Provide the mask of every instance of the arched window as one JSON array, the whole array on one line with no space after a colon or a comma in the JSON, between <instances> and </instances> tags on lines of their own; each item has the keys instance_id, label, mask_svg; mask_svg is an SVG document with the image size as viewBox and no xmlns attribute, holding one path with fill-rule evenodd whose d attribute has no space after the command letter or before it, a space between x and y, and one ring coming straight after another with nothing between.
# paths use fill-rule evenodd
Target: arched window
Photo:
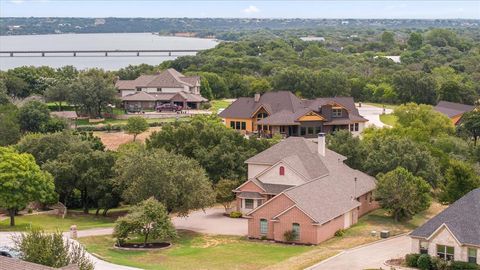
<instances>
[{"instance_id":1,"label":"arched window","mask_svg":"<svg viewBox=\"0 0 480 270\"><path fill-rule=\"evenodd\" d=\"M285 168L282 166L280 166L279 169L279 175L284 176L285 174Z\"/></svg>"}]
</instances>

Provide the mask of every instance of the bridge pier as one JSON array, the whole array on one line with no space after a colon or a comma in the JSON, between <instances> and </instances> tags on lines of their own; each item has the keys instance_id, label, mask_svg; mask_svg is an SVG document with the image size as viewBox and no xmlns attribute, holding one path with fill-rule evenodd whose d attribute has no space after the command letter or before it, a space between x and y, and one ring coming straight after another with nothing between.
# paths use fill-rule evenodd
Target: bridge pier
<instances>
[{"instance_id":1,"label":"bridge pier","mask_svg":"<svg viewBox=\"0 0 480 270\"><path fill-rule=\"evenodd\" d=\"M10 54L10 57L13 57L14 55L12 51Z\"/></svg>"},{"instance_id":2,"label":"bridge pier","mask_svg":"<svg viewBox=\"0 0 480 270\"><path fill-rule=\"evenodd\" d=\"M73 52L73 56L76 57L76 52Z\"/></svg>"},{"instance_id":3,"label":"bridge pier","mask_svg":"<svg viewBox=\"0 0 480 270\"><path fill-rule=\"evenodd\" d=\"M42 57L45 57L45 52L42 52Z\"/></svg>"},{"instance_id":4,"label":"bridge pier","mask_svg":"<svg viewBox=\"0 0 480 270\"><path fill-rule=\"evenodd\" d=\"M137 56L140 56L140 52L137 52Z\"/></svg>"},{"instance_id":5,"label":"bridge pier","mask_svg":"<svg viewBox=\"0 0 480 270\"><path fill-rule=\"evenodd\" d=\"M108 56L108 52L105 52L105 56L107 57Z\"/></svg>"},{"instance_id":6,"label":"bridge pier","mask_svg":"<svg viewBox=\"0 0 480 270\"><path fill-rule=\"evenodd\" d=\"M169 56L171 56L171 52L169 52Z\"/></svg>"}]
</instances>

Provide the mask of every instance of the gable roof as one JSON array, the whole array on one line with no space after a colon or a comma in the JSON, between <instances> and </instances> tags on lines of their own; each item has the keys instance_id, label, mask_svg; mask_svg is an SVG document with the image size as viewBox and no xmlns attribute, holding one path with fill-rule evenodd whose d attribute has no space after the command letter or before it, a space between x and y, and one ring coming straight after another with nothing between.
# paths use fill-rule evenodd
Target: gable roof
<instances>
[{"instance_id":1,"label":"gable roof","mask_svg":"<svg viewBox=\"0 0 480 270\"><path fill-rule=\"evenodd\" d=\"M374 190L376 186L375 178L355 169L350 168L344 163L345 157L327 148L325 151L325 156L320 155L317 148L318 144L310 140L300 137L290 137L247 160L246 163L251 164L260 164L273 165L280 160L286 162L297 170L304 173L310 177L310 181L300 185L288 187L281 192L294 201L295 205L313 219L317 223L322 224L349 211L354 208L359 206L360 204L355 198ZM266 184L256 180L263 186ZM255 208L249 215L255 212ZM268 201L265 204L272 202Z\"/></svg>"},{"instance_id":2,"label":"gable roof","mask_svg":"<svg viewBox=\"0 0 480 270\"><path fill-rule=\"evenodd\" d=\"M436 111L444 114L451 118L458 115L471 111L475 108L473 105L469 105L444 101L440 101L434 108Z\"/></svg>"},{"instance_id":3,"label":"gable roof","mask_svg":"<svg viewBox=\"0 0 480 270\"><path fill-rule=\"evenodd\" d=\"M182 88L185 86L191 87L197 85L200 80L200 76L185 76L174 69L170 68L159 73L154 75L140 75L137 79L133 80L118 80L115 85L119 90L132 90L138 88Z\"/></svg>"},{"instance_id":4,"label":"gable roof","mask_svg":"<svg viewBox=\"0 0 480 270\"><path fill-rule=\"evenodd\" d=\"M440 213L412 232L409 236L424 238L428 238L443 225L447 226L450 231L461 244L467 244L480 246L480 188L471 191L463 197L458 200Z\"/></svg>"},{"instance_id":5,"label":"gable roof","mask_svg":"<svg viewBox=\"0 0 480 270\"><path fill-rule=\"evenodd\" d=\"M167 101L171 100L175 97L180 96L184 100L188 102L202 102L209 101L200 95L188 93L183 91L178 92L166 93L159 92L149 93L141 91L136 92L125 96L120 99L123 101L158 101L156 100L163 101Z\"/></svg>"},{"instance_id":6,"label":"gable roof","mask_svg":"<svg viewBox=\"0 0 480 270\"><path fill-rule=\"evenodd\" d=\"M349 120L356 121L366 121L368 120L360 116L352 97L341 97L319 98L312 100L301 100L289 91L272 91L261 95L259 101L256 103L253 97L243 97L239 98L218 115L223 118L251 118L256 111L263 106L269 112L269 116L259 121L258 124L281 125L298 125L297 119L310 111L318 111L321 106L328 105L337 104L349 111Z\"/></svg>"},{"instance_id":7,"label":"gable roof","mask_svg":"<svg viewBox=\"0 0 480 270\"><path fill-rule=\"evenodd\" d=\"M308 177L312 180L322 176L328 174L328 170L323 163L317 149L317 144L311 141L301 137L289 137L254 156L246 160L245 163L250 164L260 164L273 165L281 161L289 164L292 168ZM328 155L338 155L343 160L346 158L332 151L328 151Z\"/></svg>"}]
</instances>

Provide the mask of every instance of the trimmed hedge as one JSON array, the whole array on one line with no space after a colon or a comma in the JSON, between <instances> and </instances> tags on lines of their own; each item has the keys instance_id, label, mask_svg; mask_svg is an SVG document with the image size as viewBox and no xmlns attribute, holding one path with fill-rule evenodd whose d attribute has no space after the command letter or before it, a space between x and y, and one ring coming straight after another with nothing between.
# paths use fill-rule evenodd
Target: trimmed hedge
<instances>
[{"instance_id":1,"label":"trimmed hedge","mask_svg":"<svg viewBox=\"0 0 480 270\"><path fill-rule=\"evenodd\" d=\"M417 262L420 256L420 254L417 254L413 253L411 254L407 254L405 257L405 261L407 266L412 267L417 267Z\"/></svg>"},{"instance_id":2,"label":"trimmed hedge","mask_svg":"<svg viewBox=\"0 0 480 270\"><path fill-rule=\"evenodd\" d=\"M455 262L452 262L449 268L451 270L479 270L480 268L480 266L476 264L465 262L457 261L453 261Z\"/></svg>"},{"instance_id":3,"label":"trimmed hedge","mask_svg":"<svg viewBox=\"0 0 480 270\"><path fill-rule=\"evenodd\" d=\"M431 263L430 256L427 254L423 254L419 256L417 263L417 267L422 270L430 270L431 268Z\"/></svg>"},{"instance_id":4,"label":"trimmed hedge","mask_svg":"<svg viewBox=\"0 0 480 270\"><path fill-rule=\"evenodd\" d=\"M480 270L480 265L475 264L461 261L456 261L448 262L444 260L437 257L432 257L427 254L417 254L413 253L405 255L405 262L408 267L412 267L417 268L424 270Z\"/></svg>"},{"instance_id":5,"label":"trimmed hedge","mask_svg":"<svg viewBox=\"0 0 480 270\"><path fill-rule=\"evenodd\" d=\"M242 217L242 213L237 211L233 211L230 213L230 217L233 218L240 218Z\"/></svg>"}]
</instances>

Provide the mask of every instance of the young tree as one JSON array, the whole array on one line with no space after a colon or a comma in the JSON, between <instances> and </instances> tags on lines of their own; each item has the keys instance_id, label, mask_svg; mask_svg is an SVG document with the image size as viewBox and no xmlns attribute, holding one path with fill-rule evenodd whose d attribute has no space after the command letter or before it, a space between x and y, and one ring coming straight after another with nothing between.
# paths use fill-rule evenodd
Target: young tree
<instances>
[{"instance_id":1,"label":"young tree","mask_svg":"<svg viewBox=\"0 0 480 270\"><path fill-rule=\"evenodd\" d=\"M468 112L463 115L461 121L459 128L464 130L472 137L474 141L474 144L476 147L478 138L480 138L480 110L473 110L475 111Z\"/></svg>"},{"instance_id":2,"label":"young tree","mask_svg":"<svg viewBox=\"0 0 480 270\"><path fill-rule=\"evenodd\" d=\"M10 148L0 147L0 207L8 210L10 218L10 226L15 226L15 213L21 208L26 207L29 202L38 201L45 203L56 202L56 195L54 191L55 188L53 178L49 173L42 171L35 161L32 155L28 154L20 154Z\"/></svg>"},{"instance_id":3,"label":"young tree","mask_svg":"<svg viewBox=\"0 0 480 270\"><path fill-rule=\"evenodd\" d=\"M391 212L396 222L397 221L410 218L414 215L428 208L432 199L429 194L430 186L421 177L417 177L404 168L399 167L385 174L379 174L377 177L378 181L377 188L374 193L375 198L379 201L380 205Z\"/></svg>"},{"instance_id":4,"label":"young tree","mask_svg":"<svg viewBox=\"0 0 480 270\"><path fill-rule=\"evenodd\" d=\"M127 215L118 219L114 229L114 235L118 240L120 246L130 234L137 234L143 236L145 246L147 243L149 238L163 240L177 237L176 236L176 232L164 205L152 197L141 202L137 205L131 207Z\"/></svg>"},{"instance_id":5,"label":"young tree","mask_svg":"<svg viewBox=\"0 0 480 270\"><path fill-rule=\"evenodd\" d=\"M133 141L135 141L138 134L147 131L149 127L148 123L145 118L144 118L140 116L136 116L128 118L126 126L124 128L127 134L133 134Z\"/></svg>"},{"instance_id":6,"label":"young tree","mask_svg":"<svg viewBox=\"0 0 480 270\"><path fill-rule=\"evenodd\" d=\"M44 94L47 100L48 101L57 103L58 107L58 111L62 111L62 103L67 101L70 91L70 86L69 82L64 81L60 81L50 86L46 89Z\"/></svg>"},{"instance_id":7,"label":"young tree","mask_svg":"<svg viewBox=\"0 0 480 270\"><path fill-rule=\"evenodd\" d=\"M383 44L388 48L390 48L394 46L395 44L395 37L393 32L385 31L382 34L381 39Z\"/></svg>"},{"instance_id":8,"label":"young tree","mask_svg":"<svg viewBox=\"0 0 480 270\"><path fill-rule=\"evenodd\" d=\"M15 236L13 239L15 245L15 249L20 252L22 260L51 267L58 268L67 266L71 264L77 265L80 270L94 270L94 265L88 256L84 248L80 245L70 240L64 240L62 232L48 233L34 229L32 231Z\"/></svg>"},{"instance_id":9,"label":"young tree","mask_svg":"<svg viewBox=\"0 0 480 270\"><path fill-rule=\"evenodd\" d=\"M221 203L224 207L226 212L230 207L233 200L234 202L235 196L233 192L233 191L239 184L237 181L233 180L226 179L222 179L215 185L214 192L215 190L216 201L217 203Z\"/></svg>"},{"instance_id":10,"label":"young tree","mask_svg":"<svg viewBox=\"0 0 480 270\"><path fill-rule=\"evenodd\" d=\"M130 203L137 203L148 198L153 197L163 203L169 212L176 212L180 215L187 215L190 210L202 209L211 205L214 203L214 193L203 168L194 160L174 153L170 153L163 149L154 149L147 151L140 148L136 151L121 154L116 163L115 168L117 174L116 183L123 191L123 198Z\"/></svg>"},{"instance_id":11,"label":"young tree","mask_svg":"<svg viewBox=\"0 0 480 270\"><path fill-rule=\"evenodd\" d=\"M27 132L43 132L43 127L47 124L50 119L50 112L46 104L38 101L30 101L20 108L18 113L19 121L20 126L22 131Z\"/></svg>"},{"instance_id":12,"label":"young tree","mask_svg":"<svg viewBox=\"0 0 480 270\"><path fill-rule=\"evenodd\" d=\"M472 167L467 163L457 160L450 160L450 166L447 170L445 176L445 186L443 187L443 191L441 195L442 200L449 203L452 203L459 199L472 190L480 187L480 178Z\"/></svg>"}]
</instances>

